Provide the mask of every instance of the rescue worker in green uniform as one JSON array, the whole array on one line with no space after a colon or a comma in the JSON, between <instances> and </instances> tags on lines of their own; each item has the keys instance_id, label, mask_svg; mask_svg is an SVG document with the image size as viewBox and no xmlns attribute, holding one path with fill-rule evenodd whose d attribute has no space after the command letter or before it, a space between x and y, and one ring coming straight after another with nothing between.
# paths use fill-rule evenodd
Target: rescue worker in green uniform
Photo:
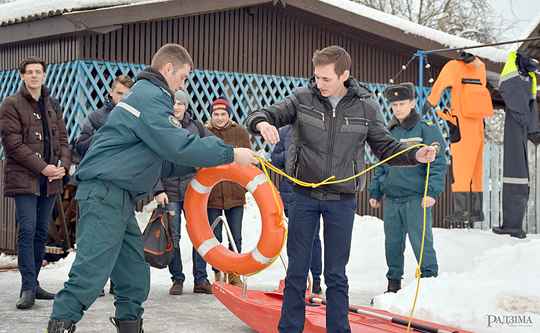
<instances>
[{"instance_id":1,"label":"rescue worker in green uniform","mask_svg":"<svg viewBox=\"0 0 540 333\"><path fill-rule=\"evenodd\" d=\"M143 303L147 298L150 286L150 269L144 258L143 237L134 214L134 201L144 198L153 190L160 177L168 178L196 172L194 167L211 167L236 161L240 165L256 164L258 154L247 148L234 148L215 137L200 138L183 129L174 115L175 91L182 90L193 64L190 54L179 44L166 44L153 57L151 65L137 75L137 82L125 95L111 112L105 125L97 131L89 149L76 171L75 180L80 183L76 196L79 204L80 215L77 234L77 255L63 289L56 294L53 309L47 329L48 333L75 332L75 325L99 295L109 277L115 283L115 317L110 320L120 333L142 332Z\"/></svg>"},{"instance_id":2,"label":"rescue worker in green uniform","mask_svg":"<svg viewBox=\"0 0 540 333\"><path fill-rule=\"evenodd\" d=\"M401 280L403 275L405 242L407 233L417 261L419 260L423 234L424 204L426 208L426 227L424 247L421 269L421 277L436 277L438 273L436 254L433 246L432 223L432 207L440 194L444 191L447 168L445 154L446 147L440 132L436 126L426 120L422 119L420 113L415 109L414 92L414 85L408 82L387 87L384 92L384 96L392 104L393 117L387 126L392 136L399 141L410 145L423 144L436 147L437 155L429 170L429 177L427 195L424 202L425 185L427 170L427 164L422 164L412 167L392 167L386 164L382 164L377 167L369 187L370 197L370 205L375 208L380 207L381 198L386 194L384 214L385 252L388 269L387 277L388 281L387 292L396 292L401 289Z\"/></svg>"}]
</instances>

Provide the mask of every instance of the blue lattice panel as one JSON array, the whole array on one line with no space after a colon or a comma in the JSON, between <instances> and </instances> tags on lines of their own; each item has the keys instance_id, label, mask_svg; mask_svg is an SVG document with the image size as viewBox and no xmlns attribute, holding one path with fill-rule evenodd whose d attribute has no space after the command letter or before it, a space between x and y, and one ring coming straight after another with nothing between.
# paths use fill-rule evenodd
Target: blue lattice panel
<instances>
[{"instance_id":1,"label":"blue lattice panel","mask_svg":"<svg viewBox=\"0 0 540 333\"><path fill-rule=\"evenodd\" d=\"M212 101L223 95L229 99L233 108L232 120L244 125L249 112L273 104L291 93L296 87L308 85L308 78L285 77L268 75L237 73L203 70L192 70L184 89L190 98L190 107L194 112L198 120L207 123L210 117L209 108ZM49 65L47 69L47 77L45 84L52 90L52 94L60 100L70 143L78 137L86 116L91 111L102 107L113 80L119 75L124 74L134 78L146 65L79 60L80 61ZM2 99L16 92L21 84L20 76L18 70L0 72L0 98ZM386 124L392 118L391 107L382 94L387 85L365 83L374 93L374 97L381 107L381 115ZM258 136L252 139L252 149L269 153L273 150L273 146L265 142ZM437 125L444 135L449 131L445 122L439 124L432 108L425 117ZM442 108L450 105L450 92L445 90L437 107ZM376 159L367 146L365 159L373 163ZM424 96L428 95L431 89L424 87ZM0 156L3 156L3 149L0 145Z\"/></svg>"}]
</instances>

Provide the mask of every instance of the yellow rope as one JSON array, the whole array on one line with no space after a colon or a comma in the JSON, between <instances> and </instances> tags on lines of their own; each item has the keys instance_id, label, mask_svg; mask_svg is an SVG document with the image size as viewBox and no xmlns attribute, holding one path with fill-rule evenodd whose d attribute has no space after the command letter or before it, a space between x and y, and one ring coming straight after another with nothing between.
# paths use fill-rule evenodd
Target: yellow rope
<instances>
[{"instance_id":1,"label":"yellow rope","mask_svg":"<svg viewBox=\"0 0 540 333\"><path fill-rule=\"evenodd\" d=\"M278 215L281 215L281 210L277 196L275 192L273 184L270 178L267 168L287 178L298 185L315 188L319 186L345 182L360 176L368 171L413 148L427 145L423 144L417 144L409 147L408 148L393 155L368 168L356 175L342 180L330 181L336 177L334 175L319 183L307 183L294 178L288 175L273 165L268 161L262 157L257 158L260 162L268 181L272 185L271 187L274 199L278 208ZM429 172L431 163L428 161L423 203L424 214L423 217L423 233L420 256L418 266L415 272L415 278L418 278L417 287L414 301L408 324L407 333L409 332L410 327L418 295L421 273L420 269L422 260L426 227L426 199L428 187ZM285 227L285 235L284 240L279 252L269 264L262 269L245 276L252 276L258 274L272 265L277 259L285 246L287 235L287 230L284 224L284 219L282 215L282 219L279 225Z\"/></svg>"},{"instance_id":2,"label":"yellow rope","mask_svg":"<svg viewBox=\"0 0 540 333\"><path fill-rule=\"evenodd\" d=\"M421 246L420 257L418 261L418 266L415 272L415 276L418 280L417 285L415 296L410 316L406 333L408 333L410 329L411 321L412 323L412 318L417 300L421 275L421 266L423 254L425 236L426 228L426 213L427 209L426 204L426 200L428 188L428 181L429 177L430 163L428 163L427 168L425 187L424 193L423 204L423 233Z\"/></svg>"}]
</instances>

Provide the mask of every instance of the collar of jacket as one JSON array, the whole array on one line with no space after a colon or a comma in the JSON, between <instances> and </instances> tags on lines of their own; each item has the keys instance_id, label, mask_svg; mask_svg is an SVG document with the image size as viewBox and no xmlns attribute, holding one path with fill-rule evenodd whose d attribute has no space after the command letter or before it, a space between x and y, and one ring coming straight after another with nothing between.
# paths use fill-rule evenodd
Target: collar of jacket
<instances>
[{"instance_id":1,"label":"collar of jacket","mask_svg":"<svg viewBox=\"0 0 540 333\"><path fill-rule=\"evenodd\" d=\"M416 109L413 109L409 115L404 120L401 124L398 119L394 116L388 124L387 127L389 130L396 126L400 125L402 127L408 130L409 130L415 126L417 122L421 119L421 115L419 113Z\"/></svg>"},{"instance_id":2,"label":"collar of jacket","mask_svg":"<svg viewBox=\"0 0 540 333\"><path fill-rule=\"evenodd\" d=\"M117 105L113 102L112 98L108 92L107 95L105 97L105 102L104 100L105 107L109 112Z\"/></svg>"},{"instance_id":3,"label":"collar of jacket","mask_svg":"<svg viewBox=\"0 0 540 333\"><path fill-rule=\"evenodd\" d=\"M344 85L348 90L346 96L356 96L360 98L368 98L373 96L373 91L366 86L360 84L354 77L350 76L344 83ZM320 98L326 98L320 92L318 88L315 80L315 76L313 76L309 79L308 86L313 93Z\"/></svg>"},{"instance_id":4,"label":"collar of jacket","mask_svg":"<svg viewBox=\"0 0 540 333\"><path fill-rule=\"evenodd\" d=\"M175 101L174 92L170 89L166 80L164 76L156 69L150 66L149 66L145 68L136 76L137 80L144 79L146 79L157 84L169 93L174 105Z\"/></svg>"},{"instance_id":5,"label":"collar of jacket","mask_svg":"<svg viewBox=\"0 0 540 333\"><path fill-rule=\"evenodd\" d=\"M232 119L230 119L228 124L225 127L221 128L215 127L212 120L211 118L210 121L208 123L207 129L208 127L210 130L214 129L220 131L225 131L229 130L232 126L236 124Z\"/></svg>"},{"instance_id":6,"label":"collar of jacket","mask_svg":"<svg viewBox=\"0 0 540 333\"><path fill-rule=\"evenodd\" d=\"M194 120L194 113L192 110L188 109L186 109L184 116L184 117L180 122L182 126L182 128L186 128L189 124L190 122Z\"/></svg>"},{"instance_id":7,"label":"collar of jacket","mask_svg":"<svg viewBox=\"0 0 540 333\"><path fill-rule=\"evenodd\" d=\"M35 100L32 95L27 89L25 84L23 83L21 86L20 90L22 94L27 100L31 101L35 101ZM50 96L51 90L47 87L44 85L42 85L41 88L41 95L40 99L42 97L44 101Z\"/></svg>"}]
</instances>

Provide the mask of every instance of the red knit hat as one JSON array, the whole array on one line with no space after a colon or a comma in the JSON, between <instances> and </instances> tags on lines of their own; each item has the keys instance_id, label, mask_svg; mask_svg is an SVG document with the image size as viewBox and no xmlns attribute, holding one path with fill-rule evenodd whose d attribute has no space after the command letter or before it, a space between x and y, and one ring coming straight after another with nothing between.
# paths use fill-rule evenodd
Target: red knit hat
<instances>
[{"instance_id":1,"label":"red knit hat","mask_svg":"<svg viewBox=\"0 0 540 333\"><path fill-rule=\"evenodd\" d=\"M210 114L217 110L226 110L229 115L230 116L232 112L232 109L229 103L225 97L223 96L221 96L211 104L211 107Z\"/></svg>"}]
</instances>

